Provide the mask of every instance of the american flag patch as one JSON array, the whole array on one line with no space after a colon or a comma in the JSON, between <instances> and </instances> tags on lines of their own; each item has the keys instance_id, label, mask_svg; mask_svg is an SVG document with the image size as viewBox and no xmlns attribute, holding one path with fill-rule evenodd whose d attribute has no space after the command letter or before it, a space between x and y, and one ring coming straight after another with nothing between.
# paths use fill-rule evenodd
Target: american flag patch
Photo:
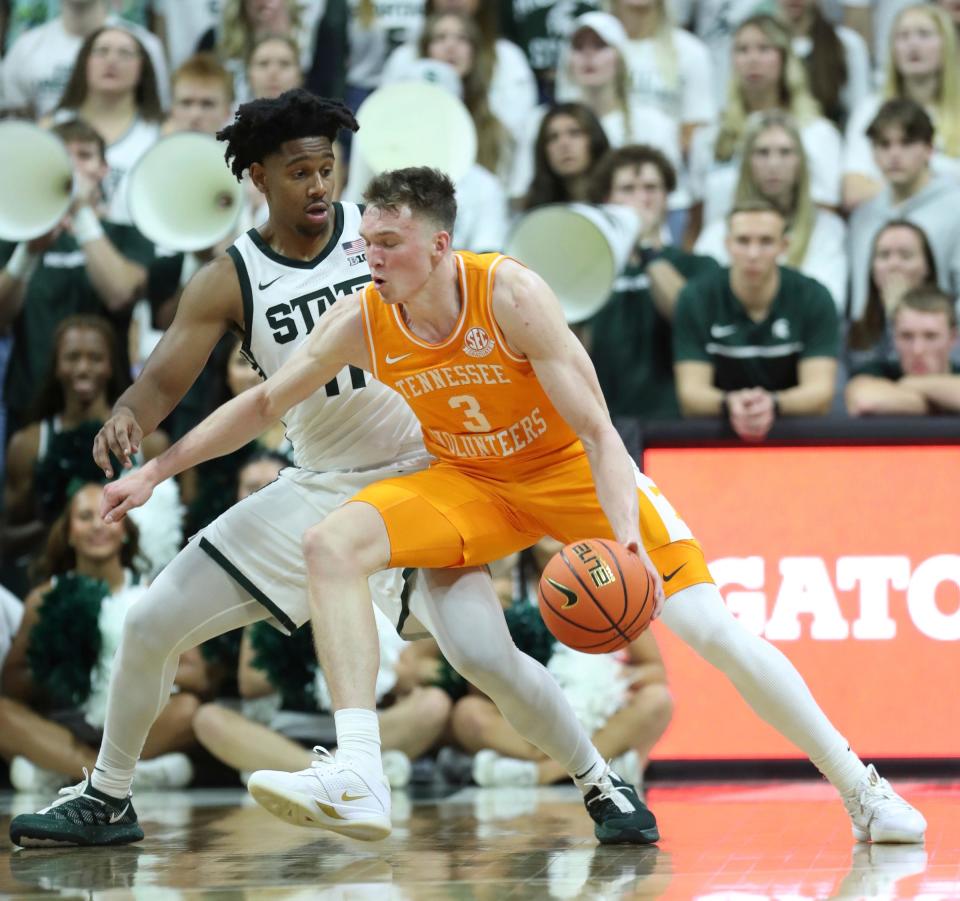
<instances>
[{"instance_id":1,"label":"american flag patch","mask_svg":"<svg viewBox=\"0 0 960 901\"><path fill-rule=\"evenodd\" d=\"M348 255L360 253L364 251L365 247L365 242L363 238L359 238L348 242L344 242L341 246L344 252Z\"/></svg>"}]
</instances>

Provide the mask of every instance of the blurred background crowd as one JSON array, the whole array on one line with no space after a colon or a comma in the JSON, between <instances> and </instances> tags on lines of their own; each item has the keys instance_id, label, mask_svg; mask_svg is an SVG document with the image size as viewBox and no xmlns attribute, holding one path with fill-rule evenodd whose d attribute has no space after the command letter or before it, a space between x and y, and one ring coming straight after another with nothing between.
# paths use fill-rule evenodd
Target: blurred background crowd
<instances>
[{"instance_id":1,"label":"blurred background crowd","mask_svg":"<svg viewBox=\"0 0 960 901\"><path fill-rule=\"evenodd\" d=\"M94 434L174 316L180 291L193 273L226 245L188 253L154 245L135 225L128 206L131 170L163 136L187 130L215 135L240 103L301 87L358 108L379 87L407 80L430 80L461 100L476 128L477 160L458 181L457 247L480 252L504 249L512 226L546 204L621 204L635 211L640 231L600 310L573 325L593 358L612 415L645 420L720 417L744 440L762 441L778 417L956 415L960 410L956 299L960 283L960 1L860 0L0 0L0 106L4 117L32 120L62 139L74 170L71 210L51 232L29 242L0 242L0 346L3 501L0 618L0 752L15 788L44 789L76 780L95 761L109 669L127 607L191 534L289 465L282 426L244 449L171 482L124 524L100 521L101 474L89 456ZM307 630L290 640L260 624L209 643L181 660L176 692L150 734L138 778L142 787L189 784L198 758L244 773L259 768L301 769L332 724ZM493 785L549 783L565 776L514 733L487 699L468 689L428 641L402 646L387 624L382 635L382 730L393 784L437 777ZM664 668L652 636L644 635L619 657L585 658L553 643L531 604L541 565L554 549L547 542L500 566L499 583L516 642L555 672L606 757L622 757L617 772L636 782L672 711ZM232 336L220 344L195 387L139 452L147 460L257 378ZM338 147L338 198L358 202L369 174L349 140ZM263 198L246 183L240 230L265 220Z\"/></svg>"}]
</instances>

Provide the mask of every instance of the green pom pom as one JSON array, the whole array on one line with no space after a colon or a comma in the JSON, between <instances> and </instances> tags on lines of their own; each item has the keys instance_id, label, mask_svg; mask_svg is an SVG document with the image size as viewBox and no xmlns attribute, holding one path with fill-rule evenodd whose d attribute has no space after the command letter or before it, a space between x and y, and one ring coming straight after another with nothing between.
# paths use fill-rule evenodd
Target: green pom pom
<instances>
[{"instance_id":1,"label":"green pom pom","mask_svg":"<svg viewBox=\"0 0 960 901\"><path fill-rule=\"evenodd\" d=\"M99 616L102 600L110 594L107 583L74 573L68 573L57 578L55 584L44 596L38 611L38 620L31 631L27 651L27 658L34 681L52 708L77 708L87 700L91 689L91 674L98 661L102 643L99 625Z\"/></svg>"},{"instance_id":2,"label":"green pom pom","mask_svg":"<svg viewBox=\"0 0 960 901\"><path fill-rule=\"evenodd\" d=\"M543 621L537 607L525 601L517 601L505 611L505 618L512 638L519 649L545 666L553 653L556 640Z\"/></svg>"},{"instance_id":3,"label":"green pom pom","mask_svg":"<svg viewBox=\"0 0 960 901\"><path fill-rule=\"evenodd\" d=\"M292 636L288 636L264 622L258 622L251 627L250 639L253 650L252 664L266 674L271 684L281 695L281 705L284 710L318 711L314 680L318 668L311 629L309 622L297 629Z\"/></svg>"},{"instance_id":4,"label":"green pom pom","mask_svg":"<svg viewBox=\"0 0 960 901\"><path fill-rule=\"evenodd\" d=\"M34 477L35 491L42 515L47 522L51 522L63 511L70 496L71 484L92 482L101 484L105 481L103 473L92 459L91 449L96 435L103 423L97 421L88 421L72 429L51 433L49 440L48 449L43 458L36 463ZM122 471L118 461L111 455L111 461L115 472Z\"/></svg>"}]
</instances>

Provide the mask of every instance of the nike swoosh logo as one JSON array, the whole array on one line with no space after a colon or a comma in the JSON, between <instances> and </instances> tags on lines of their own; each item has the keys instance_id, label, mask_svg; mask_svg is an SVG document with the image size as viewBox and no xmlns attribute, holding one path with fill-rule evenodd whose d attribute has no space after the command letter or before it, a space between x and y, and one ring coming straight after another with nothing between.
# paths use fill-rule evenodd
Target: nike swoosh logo
<instances>
[{"instance_id":1,"label":"nike swoosh logo","mask_svg":"<svg viewBox=\"0 0 960 901\"><path fill-rule=\"evenodd\" d=\"M715 338L721 338L730 336L735 332L737 327L734 325L721 326L717 325L713 325L710 330L711 336Z\"/></svg>"},{"instance_id":2,"label":"nike swoosh logo","mask_svg":"<svg viewBox=\"0 0 960 901\"><path fill-rule=\"evenodd\" d=\"M394 357L388 354L385 358L385 361L388 365L396 363L412 355L412 352L408 352Z\"/></svg>"},{"instance_id":3,"label":"nike swoosh logo","mask_svg":"<svg viewBox=\"0 0 960 901\"><path fill-rule=\"evenodd\" d=\"M368 797L366 794L353 796L349 795L347 791L344 791L341 796L341 800L345 802L349 802L362 799Z\"/></svg>"},{"instance_id":4,"label":"nike swoosh logo","mask_svg":"<svg viewBox=\"0 0 960 901\"><path fill-rule=\"evenodd\" d=\"M265 290L271 286L277 281L285 275L282 273L266 284L262 283L258 283L258 290Z\"/></svg>"},{"instance_id":5,"label":"nike swoosh logo","mask_svg":"<svg viewBox=\"0 0 960 901\"><path fill-rule=\"evenodd\" d=\"M547 582L561 593L566 598L565 602L560 609L569 609L578 603L579 599L576 592L548 577Z\"/></svg>"},{"instance_id":6,"label":"nike swoosh logo","mask_svg":"<svg viewBox=\"0 0 960 901\"><path fill-rule=\"evenodd\" d=\"M129 809L129 802L123 810L118 813L111 814L109 818L109 822L111 825L115 824L123 818Z\"/></svg>"},{"instance_id":7,"label":"nike swoosh logo","mask_svg":"<svg viewBox=\"0 0 960 901\"><path fill-rule=\"evenodd\" d=\"M669 582L681 570L688 564L683 563L669 574L662 574L662 578L664 582Z\"/></svg>"}]
</instances>

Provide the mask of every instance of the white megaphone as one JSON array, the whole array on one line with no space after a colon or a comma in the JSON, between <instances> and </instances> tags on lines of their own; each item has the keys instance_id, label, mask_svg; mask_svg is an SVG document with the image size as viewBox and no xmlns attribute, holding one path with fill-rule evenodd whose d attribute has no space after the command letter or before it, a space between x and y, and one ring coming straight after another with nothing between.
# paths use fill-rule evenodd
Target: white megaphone
<instances>
[{"instance_id":1,"label":"white megaphone","mask_svg":"<svg viewBox=\"0 0 960 901\"><path fill-rule=\"evenodd\" d=\"M58 224L70 207L73 175L72 162L60 138L30 122L10 120L0 123L0 239L15 242L29 241L47 233Z\"/></svg>"},{"instance_id":2,"label":"white megaphone","mask_svg":"<svg viewBox=\"0 0 960 901\"><path fill-rule=\"evenodd\" d=\"M166 249L189 252L210 248L233 233L241 210L242 189L225 162L222 146L212 137L202 133L180 132L161 139L137 162L130 174L129 209L131 219L140 232L157 245Z\"/></svg>"},{"instance_id":3,"label":"white megaphone","mask_svg":"<svg viewBox=\"0 0 960 901\"><path fill-rule=\"evenodd\" d=\"M568 323L578 323L593 316L607 302L617 276L624 267L638 238L641 223L638 214L628 207L617 205L594 206L575 203L548 205L534 209L520 218L508 236L504 251L540 274L558 297Z\"/></svg>"},{"instance_id":4,"label":"white megaphone","mask_svg":"<svg viewBox=\"0 0 960 901\"><path fill-rule=\"evenodd\" d=\"M386 170L418 166L429 166L443 171L455 182L462 178L475 162L477 149L476 129L469 112L458 97L437 84L421 81L407 81L381 87L368 97L358 109L357 118L360 128L354 140L356 147L368 166L376 174Z\"/></svg>"}]
</instances>

